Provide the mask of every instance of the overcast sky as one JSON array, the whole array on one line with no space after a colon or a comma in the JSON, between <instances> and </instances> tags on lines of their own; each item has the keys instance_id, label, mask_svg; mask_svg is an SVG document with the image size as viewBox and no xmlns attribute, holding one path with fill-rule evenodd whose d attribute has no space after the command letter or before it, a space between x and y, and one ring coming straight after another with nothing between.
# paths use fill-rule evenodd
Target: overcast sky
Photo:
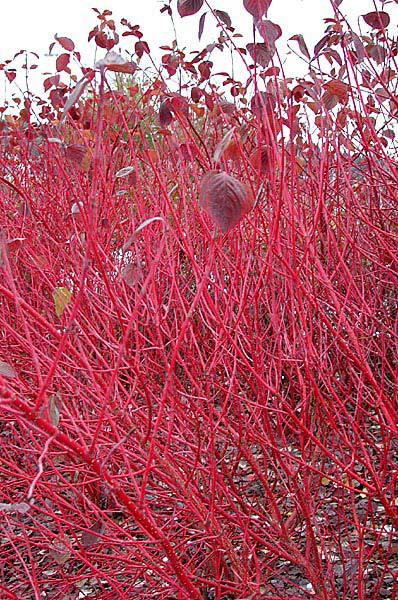
<instances>
[{"instance_id":1,"label":"overcast sky","mask_svg":"<svg viewBox=\"0 0 398 600\"><path fill-rule=\"evenodd\" d=\"M15 52L21 49L32 50L44 55L55 34L71 37L82 54L84 64L91 66L94 60L94 43L87 44L87 35L96 23L96 16L92 10L93 5L102 10L107 8L113 11L115 19L126 18L133 24L139 24L147 41L156 55L156 49L160 46L171 42L174 36L168 16L159 14L164 2L157 0L107 0L100 4L97 0L8 0L2 3L1 14L2 26L0 52L0 62L12 57ZM286 39L297 33L302 33L311 52L315 43L322 37L325 25L322 19L333 15L329 0L273 0L267 17L280 25L284 34L277 46L283 58L287 53ZM213 19L208 19L201 45L197 38L199 14L181 19L175 9L177 30L180 46L187 46L189 50L194 50L214 40L216 29L211 24ZM210 4L214 8L228 12L236 29L245 36L245 42L250 41L252 23L250 15L243 10L243 0L210 0ZM359 15L374 10L374 0L343 0L340 8L355 27ZM40 72L44 70L54 70L54 58L45 60L38 71L32 72L33 88L41 81ZM387 6L393 22L398 23L398 4L392 3ZM289 75L299 73L299 66L297 62L291 61L288 65ZM175 7L177 0L173 0L171 7ZM363 20L360 21L361 26L365 28ZM99 57L105 52L100 50Z\"/></svg>"}]
</instances>

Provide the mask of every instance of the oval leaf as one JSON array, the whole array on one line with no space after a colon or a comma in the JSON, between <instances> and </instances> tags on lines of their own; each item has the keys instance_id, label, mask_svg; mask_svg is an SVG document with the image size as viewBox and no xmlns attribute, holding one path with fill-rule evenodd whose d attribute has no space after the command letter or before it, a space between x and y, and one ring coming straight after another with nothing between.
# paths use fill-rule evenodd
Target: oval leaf
<instances>
[{"instance_id":1,"label":"oval leaf","mask_svg":"<svg viewBox=\"0 0 398 600\"><path fill-rule=\"evenodd\" d=\"M66 71L68 68L69 61L70 59L70 55L65 53L59 55L56 60L56 69L58 72L62 71Z\"/></svg>"},{"instance_id":2,"label":"oval leaf","mask_svg":"<svg viewBox=\"0 0 398 600\"><path fill-rule=\"evenodd\" d=\"M100 541L100 537L105 531L105 525L100 519L95 522L93 526L88 530L83 531L82 536L82 544L85 548L96 544Z\"/></svg>"},{"instance_id":3,"label":"oval leaf","mask_svg":"<svg viewBox=\"0 0 398 600\"><path fill-rule=\"evenodd\" d=\"M336 96L339 102L346 102L349 89L348 84L338 80L334 80L325 84L324 87L328 92Z\"/></svg>"},{"instance_id":4,"label":"oval leaf","mask_svg":"<svg viewBox=\"0 0 398 600\"><path fill-rule=\"evenodd\" d=\"M87 150L85 146L77 144L73 144L65 146L65 157L70 160L81 166L87 152Z\"/></svg>"},{"instance_id":5,"label":"oval leaf","mask_svg":"<svg viewBox=\"0 0 398 600\"><path fill-rule=\"evenodd\" d=\"M368 25L374 29L380 30L387 27L390 22L390 18L389 14L383 11L374 11L363 15L362 14L363 18Z\"/></svg>"},{"instance_id":6,"label":"oval leaf","mask_svg":"<svg viewBox=\"0 0 398 600\"><path fill-rule=\"evenodd\" d=\"M243 4L245 9L252 15L255 21L259 21L266 15L269 8L271 4L272 0L243 0Z\"/></svg>"},{"instance_id":7,"label":"oval leaf","mask_svg":"<svg viewBox=\"0 0 398 600\"><path fill-rule=\"evenodd\" d=\"M17 374L15 370L10 364L6 362L0 361L0 375L7 378L13 378L17 377Z\"/></svg>"},{"instance_id":8,"label":"oval leaf","mask_svg":"<svg viewBox=\"0 0 398 600\"><path fill-rule=\"evenodd\" d=\"M62 48L68 52L72 52L74 50L75 46L74 42L69 38L65 37L61 37L55 36L55 38Z\"/></svg>"},{"instance_id":9,"label":"oval leaf","mask_svg":"<svg viewBox=\"0 0 398 600\"><path fill-rule=\"evenodd\" d=\"M177 5L177 9L181 17L190 16L196 14L200 10L204 3L204 0L178 0Z\"/></svg>"},{"instance_id":10,"label":"oval leaf","mask_svg":"<svg viewBox=\"0 0 398 600\"><path fill-rule=\"evenodd\" d=\"M257 63L264 68L268 65L272 58L275 53L276 49L272 48L268 45L264 43L249 43L246 47L253 61Z\"/></svg>"},{"instance_id":11,"label":"oval leaf","mask_svg":"<svg viewBox=\"0 0 398 600\"><path fill-rule=\"evenodd\" d=\"M166 127L171 123L173 119L173 115L170 109L170 102L169 100L165 100L160 104L159 113L159 122L161 126L162 127Z\"/></svg>"},{"instance_id":12,"label":"oval leaf","mask_svg":"<svg viewBox=\"0 0 398 600\"><path fill-rule=\"evenodd\" d=\"M210 172L204 176L201 183L200 196L200 206L212 219L221 229L224 234L237 225L244 216L252 208L252 202L248 190L240 181L224 172Z\"/></svg>"},{"instance_id":13,"label":"oval leaf","mask_svg":"<svg viewBox=\"0 0 398 600\"><path fill-rule=\"evenodd\" d=\"M224 11L220 10L215 10L214 12L218 19L222 22L228 27L230 27L232 26L232 22L230 17L228 13Z\"/></svg>"},{"instance_id":14,"label":"oval leaf","mask_svg":"<svg viewBox=\"0 0 398 600\"><path fill-rule=\"evenodd\" d=\"M273 47L277 39L281 38L282 32L281 27L277 24L269 20L265 20L257 22L256 27L266 43L272 47Z\"/></svg>"},{"instance_id":15,"label":"oval leaf","mask_svg":"<svg viewBox=\"0 0 398 600\"><path fill-rule=\"evenodd\" d=\"M133 288L142 278L143 273L141 268L134 263L128 263L121 271L121 275L127 286Z\"/></svg>"},{"instance_id":16,"label":"oval leaf","mask_svg":"<svg viewBox=\"0 0 398 600\"><path fill-rule=\"evenodd\" d=\"M72 294L67 287L57 287L53 292L53 297L55 308L56 316L61 317L65 309L71 301Z\"/></svg>"}]
</instances>

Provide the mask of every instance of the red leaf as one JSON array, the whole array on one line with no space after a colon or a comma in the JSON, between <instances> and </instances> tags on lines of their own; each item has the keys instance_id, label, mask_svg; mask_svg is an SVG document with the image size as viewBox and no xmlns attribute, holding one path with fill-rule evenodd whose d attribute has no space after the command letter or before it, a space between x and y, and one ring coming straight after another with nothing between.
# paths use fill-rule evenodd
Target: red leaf
<instances>
[{"instance_id":1,"label":"red leaf","mask_svg":"<svg viewBox=\"0 0 398 600\"><path fill-rule=\"evenodd\" d=\"M121 273L122 277L125 282L127 286L133 288L142 279L143 275L142 269L134 263L129 263L122 269Z\"/></svg>"},{"instance_id":2,"label":"red leaf","mask_svg":"<svg viewBox=\"0 0 398 600\"><path fill-rule=\"evenodd\" d=\"M259 21L266 15L269 8L271 4L272 0L243 0L243 4L245 9L252 15L255 21Z\"/></svg>"},{"instance_id":3,"label":"red leaf","mask_svg":"<svg viewBox=\"0 0 398 600\"><path fill-rule=\"evenodd\" d=\"M147 43L147 42L141 40L135 43L135 52L139 58L143 58L142 57L144 53L150 54L150 49Z\"/></svg>"},{"instance_id":4,"label":"red leaf","mask_svg":"<svg viewBox=\"0 0 398 600\"><path fill-rule=\"evenodd\" d=\"M361 62L366 58L366 54L364 46L362 41L358 35L353 32L351 34L353 44L354 44L357 57L359 62Z\"/></svg>"},{"instance_id":5,"label":"red leaf","mask_svg":"<svg viewBox=\"0 0 398 600\"><path fill-rule=\"evenodd\" d=\"M213 171L206 174L202 180L200 192L200 206L212 219L221 229L223 233L226 233L239 223L245 214L249 212L252 206L252 202L248 190L240 181L224 172L217 173Z\"/></svg>"},{"instance_id":6,"label":"red leaf","mask_svg":"<svg viewBox=\"0 0 398 600\"><path fill-rule=\"evenodd\" d=\"M62 71L66 71L68 68L69 61L70 59L70 55L65 53L59 55L56 60L56 69L58 72Z\"/></svg>"},{"instance_id":7,"label":"red leaf","mask_svg":"<svg viewBox=\"0 0 398 600\"><path fill-rule=\"evenodd\" d=\"M209 110L213 110L214 106L214 101L211 95L212 94L210 94L204 90L205 98L205 103L207 107Z\"/></svg>"},{"instance_id":8,"label":"red leaf","mask_svg":"<svg viewBox=\"0 0 398 600\"><path fill-rule=\"evenodd\" d=\"M282 34L282 30L280 26L268 20L260 21L256 24L258 30L260 34L263 38L266 43L272 47L275 44L276 40L280 38Z\"/></svg>"},{"instance_id":9,"label":"red leaf","mask_svg":"<svg viewBox=\"0 0 398 600\"><path fill-rule=\"evenodd\" d=\"M215 14L221 22L223 22L227 27L231 27L232 26L232 22L230 17L228 13L224 11L219 10L215 10L214 12Z\"/></svg>"},{"instance_id":10,"label":"red leaf","mask_svg":"<svg viewBox=\"0 0 398 600\"><path fill-rule=\"evenodd\" d=\"M69 145L65 147L65 157L70 160L81 166L81 165L86 154L87 150L85 146L76 144Z\"/></svg>"},{"instance_id":11,"label":"red leaf","mask_svg":"<svg viewBox=\"0 0 398 600\"><path fill-rule=\"evenodd\" d=\"M211 68L214 64L210 61L203 61L203 62L199 64L198 69L200 73L203 80L209 79L211 74Z\"/></svg>"},{"instance_id":12,"label":"red leaf","mask_svg":"<svg viewBox=\"0 0 398 600\"><path fill-rule=\"evenodd\" d=\"M204 12L201 16L199 22L198 39L200 40L202 36L204 28L205 21L207 13L208 12Z\"/></svg>"},{"instance_id":13,"label":"red leaf","mask_svg":"<svg viewBox=\"0 0 398 600\"><path fill-rule=\"evenodd\" d=\"M271 59L275 52L275 48L271 49L267 44L263 43L259 43L255 44L251 43L246 46L249 53L253 60L263 67L266 67L269 63Z\"/></svg>"},{"instance_id":14,"label":"red leaf","mask_svg":"<svg viewBox=\"0 0 398 600\"><path fill-rule=\"evenodd\" d=\"M16 77L16 72L10 71L5 71L5 74L9 82L12 82Z\"/></svg>"},{"instance_id":15,"label":"red leaf","mask_svg":"<svg viewBox=\"0 0 398 600\"><path fill-rule=\"evenodd\" d=\"M326 91L323 95L322 100L327 110L332 110L338 103L339 101L338 96L329 91Z\"/></svg>"},{"instance_id":16,"label":"red leaf","mask_svg":"<svg viewBox=\"0 0 398 600\"><path fill-rule=\"evenodd\" d=\"M197 147L193 144L189 142L185 143L182 143L179 147L182 156L185 161L190 161L192 162L195 158L199 156L199 153Z\"/></svg>"},{"instance_id":17,"label":"red leaf","mask_svg":"<svg viewBox=\"0 0 398 600\"><path fill-rule=\"evenodd\" d=\"M310 56L306 43L302 34L298 34L291 37L290 39L298 42L299 48L303 55L310 59Z\"/></svg>"},{"instance_id":18,"label":"red leaf","mask_svg":"<svg viewBox=\"0 0 398 600\"><path fill-rule=\"evenodd\" d=\"M117 33L114 34L114 38L109 38L104 31L99 31L95 36L95 41L97 45L98 46L105 49L110 50L118 43L119 39L119 37Z\"/></svg>"},{"instance_id":19,"label":"red leaf","mask_svg":"<svg viewBox=\"0 0 398 600\"><path fill-rule=\"evenodd\" d=\"M182 114L183 115L187 117L188 117L189 113L189 107L187 99L182 96L178 94L176 94L171 98L169 106L174 113Z\"/></svg>"},{"instance_id":20,"label":"red leaf","mask_svg":"<svg viewBox=\"0 0 398 600\"><path fill-rule=\"evenodd\" d=\"M195 103L199 102L203 94L203 92L199 87L195 86L191 89L191 98Z\"/></svg>"},{"instance_id":21,"label":"red leaf","mask_svg":"<svg viewBox=\"0 0 398 600\"><path fill-rule=\"evenodd\" d=\"M269 157L269 153L266 146L262 145L257 148L253 152L250 157L252 165L259 173L264 174L270 172L271 166Z\"/></svg>"},{"instance_id":22,"label":"red leaf","mask_svg":"<svg viewBox=\"0 0 398 600\"><path fill-rule=\"evenodd\" d=\"M177 5L177 9L181 17L190 16L196 14L200 10L204 3L204 0L178 0Z\"/></svg>"},{"instance_id":23,"label":"red leaf","mask_svg":"<svg viewBox=\"0 0 398 600\"><path fill-rule=\"evenodd\" d=\"M61 37L55 36L55 38L64 50L71 52L74 50L75 46L74 42L69 38L65 37Z\"/></svg>"},{"instance_id":24,"label":"red leaf","mask_svg":"<svg viewBox=\"0 0 398 600\"><path fill-rule=\"evenodd\" d=\"M45 79L43 83L44 90L47 92L52 86L57 86L60 80L60 75L54 75L56 76L52 76Z\"/></svg>"},{"instance_id":25,"label":"red leaf","mask_svg":"<svg viewBox=\"0 0 398 600\"><path fill-rule=\"evenodd\" d=\"M276 106L276 102L274 97L270 93L266 92L257 92L253 97L251 101L251 109L253 113L256 117L260 118L264 110L268 113L269 117L274 111Z\"/></svg>"},{"instance_id":26,"label":"red leaf","mask_svg":"<svg viewBox=\"0 0 398 600\"><path fill-rule=\"evenodd\" d=\"M316 58L322 49L326 44L329 39L329 34L327 34L315 45L314 50L314 54Z\"/></svg>"},{"instance_id":27,"label":"red leaf","mask_svg":"<svg viewBox=\"0 0 398 600\"><path fill-rule=\"evenodd\" d=\"M335 95L338 99L339 102L344 102L347 98L349 87L346 83L337 80L333 80L325 84L324 88L331 94Z\"/></svg>"},{"instance_id":28,"label":"red leaf","mask_svg":"<svg viewBox=\"0 0 398 600\"><path fill-rule=\"evenodd\" d=\"M390 22L390 18L389 14L383 11L377 11L373 12L362 15L363 18L368 25L374 29L378 29L380 30L387 27Z\"/></svg>"},{"instance_id":29,"label":"red leaf","mask_svg":"<svg viewBox=\"0 0 398 600\"><path fill-rule=\"evenodd\" d=\"M366 48L366 50L369 56L379 64L382 64L386 59L387 53L386 49L382 46L375 44L369 44Z\"/></svg>"},{"instance_id":30,"label":"red leaf","mask_svg":"<svg viewBox=\"0 0 398 600\"><path fill-rule=\"evenodd\" d=\"M161 103L159 110L159 122L161 126L162 127L166 127L171 123L173 119L173 115L170 109L170 100L166 100Z\"/></svg>"}]
</instances>

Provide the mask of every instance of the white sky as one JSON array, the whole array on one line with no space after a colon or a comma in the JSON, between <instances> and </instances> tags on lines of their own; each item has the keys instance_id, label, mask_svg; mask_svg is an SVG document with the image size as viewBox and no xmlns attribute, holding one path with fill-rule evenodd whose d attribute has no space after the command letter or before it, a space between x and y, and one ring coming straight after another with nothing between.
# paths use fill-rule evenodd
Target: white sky
<instances>
[{"instance_id":1,"label":"white sky","mask_svg":"<svg viewBox=\"0 0 398 600\"><path fill-rule=\"evenodd\" d=\"M12 57L15 52L21 49L33 50L42 55L46 53L55 33L72 38L83 57L83 65L92 66L94 59L95 43L87 44L87 34L97 22L96 15L91 9L94 5L101 10L107 8L113 11L115 20L125 17L133 24L139 24L146 40L149 44L155 56L160 56L161 51L156 52L158 46L170 43L174 37L168 16L159 12L163 2L158 0L105 0L100 4L98 0L8 0L2 3L1 14L2 26L0 52L0 62ZM297 33L303 34L311 53L316 42L322 37L325 25L322 19L333 15L329 0L273 0L267 17L280 25L283 31L283 38L277 43L281 56L287 56L286 39ZM214 41L216 29L212 24L212 17L208 16L201 44L197 38L199 14L181 19L176 10L176 0L172 1L180 46L187 46L190 51L202 48L204 44ZM252 18L243 8L243 0L210 0L212 7L229 13L236 30L245 36L245 42L251 41ZM345 14L356 29L358 16L374 9L374 0L343 0L340 8ZM33 91L39 90L42 94L40 71L46 70L55 72L55 58L45 60L37 71L33 71L31 77ZM398 22L398 5L394 2L388 4L387 8L391 16L395 35ZM299 62L293 61L288 69L290 75L300 74ZM136 38L123 38L123 43L136 42ZM360 23L366 32L367 27L361 19ZM105 51L99 50L99 57L103 55ZM291 41L292 47L297 48L297 44ZM217 63L217 68L222 68L222 63ZM19 78L19 83L23 87L23 80Z\"/></svg>"}]
</instances>

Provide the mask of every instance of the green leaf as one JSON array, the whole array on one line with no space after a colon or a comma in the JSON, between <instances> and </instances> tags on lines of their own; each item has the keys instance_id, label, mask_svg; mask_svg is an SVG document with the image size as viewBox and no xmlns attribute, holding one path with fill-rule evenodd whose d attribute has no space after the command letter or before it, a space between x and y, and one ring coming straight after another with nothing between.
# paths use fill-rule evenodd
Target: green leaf
<instances>
[{"instance_id":1,"label":"green leaf","mask_svg":"<svg viewBox=\"0 0 398 600\"><path fill-rule=\"evenodd\" d=\"M55 310L57 317L61 317L65 309L71 301L72 294L67 287L58 287L54 289L52 296L54 300Z\"/></svg>"}]
</instances>

